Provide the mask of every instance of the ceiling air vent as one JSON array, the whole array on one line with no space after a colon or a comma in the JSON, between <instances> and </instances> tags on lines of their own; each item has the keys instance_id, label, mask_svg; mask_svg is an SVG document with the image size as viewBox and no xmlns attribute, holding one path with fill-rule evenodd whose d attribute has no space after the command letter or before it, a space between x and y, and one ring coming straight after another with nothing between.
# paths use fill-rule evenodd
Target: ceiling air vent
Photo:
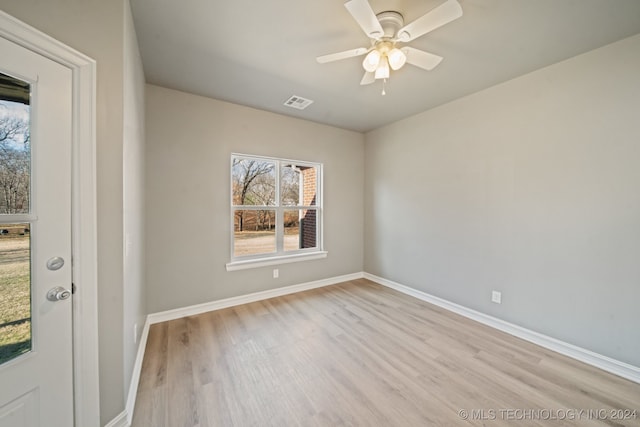
<instances>
[{"instance_id":1,"label":"ceiling air vent","mask_svg":"<svg viewBox=\"0 0 640 427\"><path fill-rule=\"evenodd\" d=\"M307 99L294 95L293 95L286 101L285 101L284 105L293 108L297 109L302 110L309 106L310 104L314 102L314 101Z\"/></svg>"}]
</instances>

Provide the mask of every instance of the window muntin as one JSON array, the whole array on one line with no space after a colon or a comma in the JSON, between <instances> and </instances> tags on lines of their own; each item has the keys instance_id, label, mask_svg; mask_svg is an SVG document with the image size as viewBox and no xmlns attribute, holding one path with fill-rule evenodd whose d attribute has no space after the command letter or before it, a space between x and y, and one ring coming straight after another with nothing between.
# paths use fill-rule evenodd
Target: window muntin
<instances>
[{"instance_id":1,"label":"window muntin","mask_svg":"<svg viewBox=\"0 0 640 427\"><path fill-rule=\"evenodd\" d=\"M320 194L322 165L317 163L233 154L231 158L231 207L233 223L231 242L232 261L260 260L278 257L318 252L322 251L320 230L321 202Z\"/></svg>"}]
</instances>

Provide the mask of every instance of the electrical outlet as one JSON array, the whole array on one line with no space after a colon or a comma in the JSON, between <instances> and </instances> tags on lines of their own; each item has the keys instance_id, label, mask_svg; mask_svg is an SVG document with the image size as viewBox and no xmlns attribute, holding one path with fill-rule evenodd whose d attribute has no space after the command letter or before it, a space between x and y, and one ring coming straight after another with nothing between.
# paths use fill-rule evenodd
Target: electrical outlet
<instances>
[{"instance_id":1,"label":"electrical outlet","mask_svg":"<svg viewBox=\"0 0 640 427\"><path fill-rule=\"evenodd\" d=\"M137 344L138 338L138 325L137 323L133 325L134 343L135 344Z\"/></svg>"},{"instance_id":2,"label":"electrical outlet","mask_svg":"<svg viewBox=\"0 0 640 427\"><path fill-rule=\"evenodd\" d=\"M492 291L491 300L493 302L499 304L501 304L501 292L497 291Z\"/></svg>"},{"instance_id":3,"label":"electrical outlet","mask_svg":"<svg viewBox=\"0 0 640 427\"><path fill-rule=\"evenodd\" d=\"M273 278L278 278L279 276L279 269L273 269Z\"/></svg>"}]
</instances>

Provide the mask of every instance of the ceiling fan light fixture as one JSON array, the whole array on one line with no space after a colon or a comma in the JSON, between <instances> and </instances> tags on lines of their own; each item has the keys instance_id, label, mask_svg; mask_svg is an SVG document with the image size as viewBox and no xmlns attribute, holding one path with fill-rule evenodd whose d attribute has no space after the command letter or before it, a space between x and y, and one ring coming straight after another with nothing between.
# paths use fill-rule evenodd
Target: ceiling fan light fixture
<instances>
[{"instance_id":1,"label":"ceiling fan light fixture","mask_svg":"<svg viewBox=\"0 0 640 427\"><path fill-rule=\"evenodd\" d=\"M388 60L386 56L382 56L379 64L375 71L375 79L385 79L389 78L390 73Z\"/></svg>"},{"instance_id":2,"label":"ceiling fan light fixture","mask_svg":"<svg viewBox=\"0 0 640 427\"><path fill-rule=\"evenodd\" d=\"M389 64L394 71L398 70L403 67L406 62L407 58L405 54L401 50L397 48L393 48L387 55Z\"/></svg>"},{"instance_id":3,"label":"ceiling fan light fixture","mask_svg":"<svg viewBox=\"0 0 640 427\"><path fill-rule=\"evenodd\" d=\"M375 72L378 67L380 62L381 56L380 52L374 49L370 52L366 56L363 61L363 68L368 72Z\"/></svg>"}]
</instances>

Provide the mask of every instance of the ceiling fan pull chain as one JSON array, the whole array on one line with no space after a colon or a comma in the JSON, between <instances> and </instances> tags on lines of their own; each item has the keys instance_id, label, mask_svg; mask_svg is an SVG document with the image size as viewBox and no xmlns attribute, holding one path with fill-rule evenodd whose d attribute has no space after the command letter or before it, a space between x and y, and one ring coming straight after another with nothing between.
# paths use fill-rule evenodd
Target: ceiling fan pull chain
<instances>
[{"instance_id":1,"label":"ceiling fan pull chain","mask_svg":"<svg viewBox=\"0 0 640 427\"><path fill-rule=\"evenodd\" d=\"M383 79L383 87L381 95L383 96L386 95L385 87L386 85L387 79L385 79L387 78Z\"/></svg>"}]
</instances>

